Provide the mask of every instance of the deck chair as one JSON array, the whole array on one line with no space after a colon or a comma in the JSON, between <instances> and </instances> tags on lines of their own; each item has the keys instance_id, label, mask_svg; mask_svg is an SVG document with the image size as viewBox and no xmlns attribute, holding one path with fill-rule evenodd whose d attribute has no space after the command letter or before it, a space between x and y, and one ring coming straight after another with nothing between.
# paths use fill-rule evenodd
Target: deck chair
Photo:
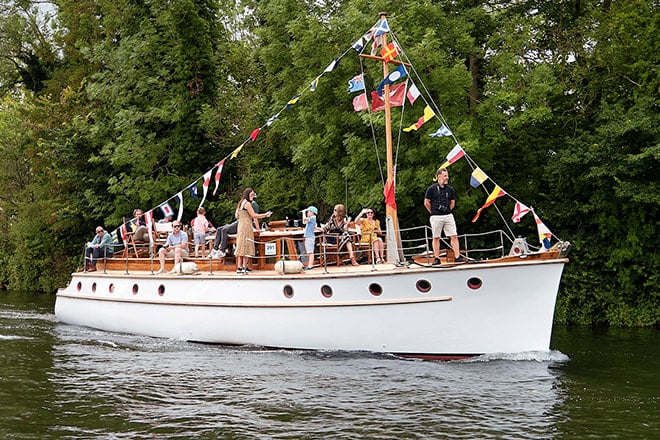
<instances>
[{"instance_id":1,"label":"deck chair","mask_svg":"<svg viewBox=\"0 0 660 440\"><path fill-rule=\"evenodd\" d=\"M130 220L127 221L126 218L123 218L124 225L126 225L126 245L124 251L123 257L126 258L130 256L131 250L135 258L138 258L147 254L148 256L150 244L149 242L136 242L134 237L135 233L131 230L130 225Z\"/></svg>"},{"instance_id":2,"label":"deck chair","mask_svg":"<svg viewBox=\"0 0 660 440\"><path fill-rule=\"evenodd\" d=\"M367 261L370 265L373 260L373 244L371 241L367 242L361 242L362 234L361 227L355 223L354 227L356 231L356 237L353 243L353 247L356 254L356 259L361 260L362 256L367 256Z\"/></svg>"},{"instance_id":3,"label":"deck chair","mask_svg":"<svg viewBox=\"0 0 660 440\"><path fill-rule=\"evenodd\" d=\"M321 235L320 246L321 256L320 260L325 264L332 264L341 265L348 257L348 251L345 246L340 247L345 241L341 234L333 233L325 233ZM351 235L349 239L352 244L354 252L356 248L353 239L353 235Z\"/></svg>"}]
</instances>

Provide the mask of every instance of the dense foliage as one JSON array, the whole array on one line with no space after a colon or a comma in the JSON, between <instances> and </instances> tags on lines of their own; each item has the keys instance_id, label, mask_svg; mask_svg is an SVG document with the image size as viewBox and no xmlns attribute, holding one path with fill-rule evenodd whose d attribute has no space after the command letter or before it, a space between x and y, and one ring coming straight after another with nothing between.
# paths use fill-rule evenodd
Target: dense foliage
<instances>
[{"instance_id":1,"label":"dense foliage","mask_svg":"<svg viewBox=\"0 0 660 440\"><path fill-rule=\"evenodd\" d=\"M382 213L384 144L372 141L372 129L383 132L383 115L353 112L345 81L363 69L370 89L383 77L350 51L331 73L322 77L315 92L307 90L313 79L376 21L378 11L387 9L392 30L463 147L508 192L533 205L552 231L574 245L560 291L556 320L565 323L604 323L616 325L659 325L660 259L654 242L660 203L658 90L659 16L656 2L637 0L606 1L550 0L495 1L461 0L342 1L246 0L237 3L224 0L60 0L44 10L43 2L13 0L0 5L0 94L0 231L1 279L13 288L51 291L65 283L96 223L112 229L136 207L150 209L187 186L235 148L298 93L301 100L226 163L219 192L205 203L213 222L220 224L229 219L239 190L247 185L258 189L260 203L283 217L313 203L325 214L335 202L346 203L351 213L370 205ZM450 139L429 138L427 129L397 137L397 202L404 227L427 222L420 200L434 170L453 145ZM485 195L467 186L470 169L460 161L450 168L459 199L457 214L460 233L475 230L470 220ZM414 123L416 107L401 118L400 108L394 111L394 125ZM492 211L483 214L479 226L500 224ZM186 197L186 216L191 217L197 201Z\"/></svg>"}]
</instances>

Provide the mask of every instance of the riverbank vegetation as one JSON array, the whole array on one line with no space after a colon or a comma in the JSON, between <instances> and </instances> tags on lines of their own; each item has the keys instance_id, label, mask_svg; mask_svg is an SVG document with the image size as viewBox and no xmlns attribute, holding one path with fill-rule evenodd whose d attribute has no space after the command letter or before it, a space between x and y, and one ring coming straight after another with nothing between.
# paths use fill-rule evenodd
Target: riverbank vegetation
<instances>
[{"instance_id":1,"label":"riverbank vegetation","mask_svg":"<svg viewBox=\"0 0 660 440\"><path fill-rule=\"evenodd\" d=\"M0 278L7 287L51 292L66 283L97 223L113 229L137 207L150 209L180 191L237 147L375 23L379 10L388 10L390 25L464 149L507 191L532 205L556 236L574 243L557 301L556 322L656 327L659 321L660 261L656 243L660 204L658 70L660 12L656 3L640 0L605 1L547 0L503 1L387 1L213 0L59 0L55 2L8 0L0 6L0 222ZM346 81L361 71L357 57L345 57L335 70L320 81L317 90L300 101L225 164L218 193L205 203L211 220L218 225L230 220L241 187L256 187L260 203L282 219L313 203L326 212L335 202L345 202L355 214L362 206L382 206L382 180L366 113L354 113ZM399 143L397 201L402 227L427 223L421 200L435 170L453 145L422 130L402 136ZM457 190L459 233L477 231L470 221L484 194L469 188L469 167L459 162L451 166L452 184ZM484 212L478 226L501 227L495 212ZM186 199L188 213L200 202ZM371 88L381 79L374 76L366 79Z\"/></svg>"}]
</instances>

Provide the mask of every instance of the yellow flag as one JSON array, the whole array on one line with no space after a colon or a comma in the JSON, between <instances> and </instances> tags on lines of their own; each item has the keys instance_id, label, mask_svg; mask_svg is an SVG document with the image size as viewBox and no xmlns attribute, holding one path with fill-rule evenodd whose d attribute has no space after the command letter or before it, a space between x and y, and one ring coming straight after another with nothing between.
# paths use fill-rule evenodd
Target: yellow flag
<instances>
[{"instance_id":1,"label":"yellow flag","mask_svg":"<svg viewBox=\"0 0 660 440\"><path fill-rule=\"evenodd\" d=\"M424 113L422 117L420 117L416 123L408 127L403 129L404 132L408 132L413 130L417 130L426 122L433 118L435 115L434 111L427 105L424 110Z\"/></svg>"}]
</instances>

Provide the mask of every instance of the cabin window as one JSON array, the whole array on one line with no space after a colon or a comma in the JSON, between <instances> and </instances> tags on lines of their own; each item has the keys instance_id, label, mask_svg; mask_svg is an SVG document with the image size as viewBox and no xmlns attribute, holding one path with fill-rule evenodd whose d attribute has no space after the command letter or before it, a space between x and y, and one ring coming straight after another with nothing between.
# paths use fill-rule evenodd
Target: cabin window
<instances>
[{"instance_id":1,"label":"cabin window","mask_svg":"<svg viewBox=\"0 0 660 440\"><path fill-rule=\"evenodd\" d=\"M283 288L283 293L285 297L290 299L291 298L294 296L294 291L292 286L290 285L285 285Z\"/></svg>"},{"instance_id":2,"label":"cabin window","mask_svg":"<svg viewBox=\"0 0 660 440\"><path fill-rule=\"evenodd\" d=\"M381 285L377 283L373 283L369 285L369 292L374 296L379 296L383 293L383 289Z\"/></svg>"},{"instance_id":3,"label":"cabin window","mask_svg":"<svg viewBox=\"0 0 660 440\"><path fill-rule=\"evenodd\" d=\"M95 281L92 285L91 289L93 294L94 293L96 292L97 285Z\"/></svg>"},{"instance_id":4,"label":"cabin window","mask_svg":"<svg viewBox=\"0 0 660 440\"><path fill-rule=\"evenodd\" d=\"M135 296L138 292L139 288L137 284L134 284L132 290L132 292Z\"/></svg>"},{"instance_id":5,"label":"cabin window","mask_svg":"<svg viewBox=\"0 0 660 440\"><path fill-rule=\"evenodd\" d=\"M163 296L165 292L165 286L163 285L159 285L158 290L158 294L159 296Z\"/></svg>"},{"instance_id":6,"label":"cabin window","mask_svg":"<svg viewBox=\"0 0 660 440\"><path fill-rule=\"evenodd\" d=\"M473 290L476 290L482 287L482 283L483 284L481 279L476 277L472 277L468 279L467 284L468 287Z\"/></svg>"},{"instance_id":7,"label":"cabin window","mask_svg":"<svg viewBox=\"0 0 660 440\"><path fill-rule=\"evenodd\" d=\"M327 298L331 298L333 294L333 289L328 285L323 285L321 288L321 292L324 297Z\"/></svg>"},{"instance_id":8,"label":"cabin window","mask_svg":"<svg viewBox=\"0 0 660 440\"><path fill-rule=\"evenodd\" d=\"M82 287L82 283L80 282L78 282L76 287L78 292L80 292Z\"/></svg>"},{"instance_id":9,"label":"cabin window","mask_svg":"<svg viewBox=\"0 0 660 440\"><path fill-rule=\"evenodd\" d=\"M422 279L417 281L416 286L417 290L422 293L428 293L431 289L431 284L428 280Z\"/></svg>"},{"instance_id":10,"label":"cabin window","mask_svg":"<svg viewBox=\"0 0 660 440\"><path fill-rule=\"evenodd\" d=\"M113 293L114 291L114 284L111 283L109 286L109 293Z\"/></svg>"}]
</instances>

